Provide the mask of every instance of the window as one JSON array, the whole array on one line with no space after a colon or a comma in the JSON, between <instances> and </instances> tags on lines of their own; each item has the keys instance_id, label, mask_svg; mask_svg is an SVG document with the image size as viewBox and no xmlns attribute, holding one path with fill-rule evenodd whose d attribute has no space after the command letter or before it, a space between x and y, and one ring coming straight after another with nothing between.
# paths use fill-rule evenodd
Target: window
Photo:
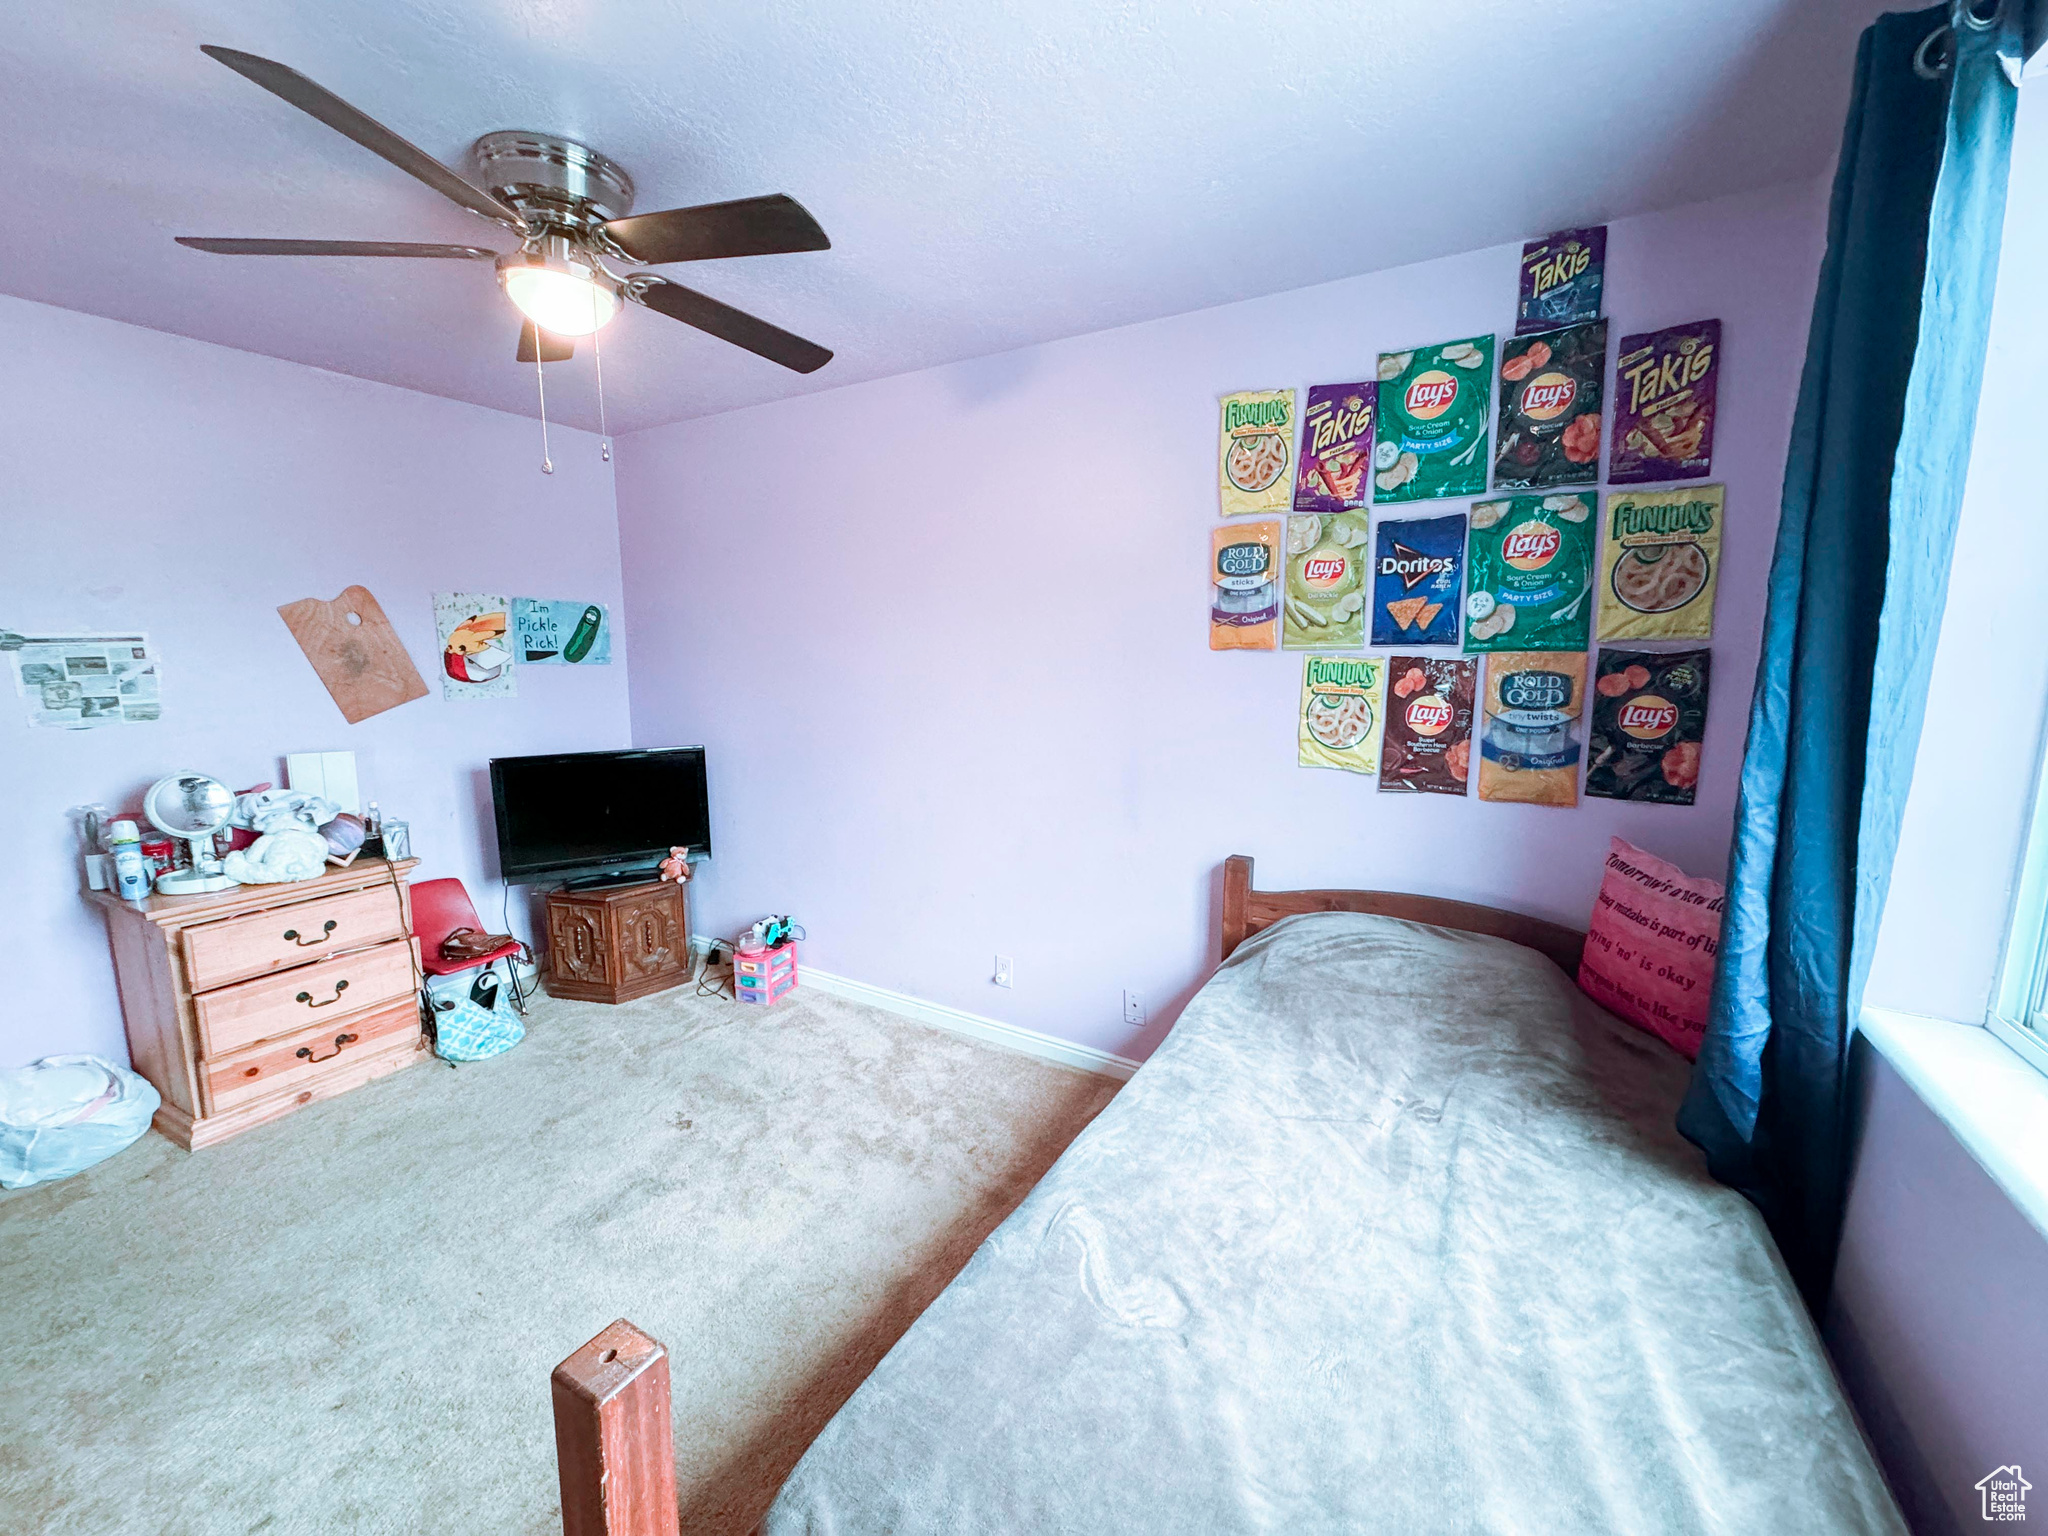
<instances>
[{"instance_id":1,"label":"window","mask_svg":"<svg viewBox=\"0 0 2048 1536\"><path fill-rule=\"evenodd\" d=\"M1987 1021L1989 1029L2034 1066L2048 1073L2048 761L2044 761L2036 786L2034 802L2003 958Z\"/></svg>"}]
</instances>

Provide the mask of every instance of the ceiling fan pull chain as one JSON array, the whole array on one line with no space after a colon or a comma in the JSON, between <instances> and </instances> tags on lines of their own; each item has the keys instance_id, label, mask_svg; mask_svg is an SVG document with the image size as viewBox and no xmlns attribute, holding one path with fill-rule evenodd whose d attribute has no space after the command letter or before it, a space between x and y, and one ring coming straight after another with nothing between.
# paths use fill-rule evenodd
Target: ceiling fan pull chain
<instances>
[{"instance_id":1,"label":"ceiling fan pull chain","mask_svg":"<svg viewBox=\"0 0 2048 1536\"><path fill-rule=\"evenodd\" d=\"M601 456L604 462L611 462L612 455L606 419L603 379L602 374L601 327L592 330L592 337L600 418ZM593 320L596 320L596 294L593 286L592 295Z\"/></svg>"},{"instance_id":2,"label":"ceiling fan pull chain","mask_svg":"<svg viewBox=\"0 0 2048 1536\"><path fill-rule=\"evenodd\" d=\"M545 396L545 388L544 375L539 357L539 347L537 343L535 350L536 354L535 363L540 406L540 419L543 449L542 472L550 475L555 471L549 454Z\"/></svg>"}]
</instances>

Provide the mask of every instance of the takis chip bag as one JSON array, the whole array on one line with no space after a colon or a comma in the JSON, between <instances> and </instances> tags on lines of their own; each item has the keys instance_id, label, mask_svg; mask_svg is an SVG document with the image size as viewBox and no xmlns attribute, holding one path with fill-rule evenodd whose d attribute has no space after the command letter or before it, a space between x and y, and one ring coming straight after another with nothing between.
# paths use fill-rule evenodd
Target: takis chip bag
<instances>
[{"instance_id":1,"label":"takis chip bag","mask_svg":"<svg viewBox=\"0 0 2048 1536\"><path fill-rule=\"evenodd\" d=\"M1369 775L1377 774L1386 676L1384 660L1375 656L1338 656L1308 655L1304 659L1298 762L1305 767L1337 768Z\"/></svg>"},{"instance_id":2,"label":"takis chip bag","mask_svg":"<svg viewBox=\"0 0 2048 1536\"><path fill-rule=\"evenodd\" d=\"M1467 651L1543 650L1582 651L1589 645L1595 492L1545 495L1525 495L1477 503L1471 509L1465 634Z\"/></svg>"},{"instance_id":3,"label":"takis chip bag","mask_svg":"<svg viewBox=\"0 0 2048 1536\"><path fill-rule=\"evenodd\" d=\"M1456 645L1459 640L1466 516L1461 512L1440 517L1384 520L1378 525L1373 566L1373 645Z\"/></svg>"},{"instance_id":4,"label":"takis chip bag","mask_svg":"<svg viewBox=\"0 0 2048 1536\"><path fill-rule=\"evenodd\" d=\"M1687 805L1694 804L1707 709L1711 651L1706 649L1677 652L1648 652L1603 648L1599 654L1593 697L1586 794L1599 797Z\"/></svg>"},{"instance_id":5,"label":"takis chip bag","mask_svg":"<svg viewBox=\"0 0 2048 1536\"><path fill-rule=\"evenodd\" d=\"M1295 514L1286 520L1287 556L1282 644L1287 648L1358 647L1364 643L1365 565L1370 534L1367 513Z\"/></svg>"},{"instance_id":6,"label":"takis chip bag","mask_svg":"<svg viewBox=\"0 0 2048 1536\"><path fill-rule=\"evenodd\" d=\"M1440 345L1380 355L1374 482L1376 503L1399 503L1484 492L1489 462L1485 453L1494 338L1487 335Z\"/></svg>"},{"instance_id":7,"label":"takis chip bag","mask_svg":"<svg viewBox=\"0 0 2048 1536\"><path fill-rule=\"evenodd\" d=\"M1601 639L1704 639L1710 637L1726 487L1717 484L1671 490L1610 492L1606 504L1605 576L1601 588L1598 632Z\"/></svg>"},{"instance_id":8,"label":"takis chip bag","mask_svg":"<svg viewBox=\"0 0 2048 1536\"><path fill-rule=\"evenodd\" d=\"M1220 474L1221 509L1224 516L1285 512L1292 502L1292 485L1288 472L1291 464L1295 429L1294 392L1290 390L1239 392L1221 397Z\"/></svg>"},{"instance_id":9,"label":"takis chip bag","mask_svg":"<svg viewBox=\"0 0 2048 1536\"><path fill-rule=\"evenodd\" d=\"M1608 476L1610 482L1632 484L1704 478L1710 475L1720 347L1720 320L1711 320L1625 337L1620 342L1616 373L1616 406Z\"/></svg>"},{"instance_id":10,"label":"takis chip bag","mask_svg":"<svg viewBox=\"0 0 2048 1536\"><path fill-rule=\"evenodd\" d=\"M1397 655L1389 658L1386 715L1381 748L1379 788L1383 791L1443 793L1462 796L1467 793L1478 662L1472 658Z\"/></svg>"},{"instance_id":11,"label":"takis chip bag","mask_svg":"<svg viewBox=\"0 0 2048 1536\"><path fill-rule=\"evenodd\" d=\"M1212 608L1210 646L1212 650L1249 649L1271 650L1277 647L1280 606L1279 556L1282 526L1276 520L1218 527L1212 530Z\"/></svg>"},{"instance_id":12,"label":"takis chip bag","mask_svg":"<svg viewBox=\"0 0 2048 1536\"><path fill-rule=\"evenodd\" d=\"M1597 320L1545 333L1509 338L1501 349L1499 421L1493 475L1495 488L1515 489L1596 483L1601 442L1602 383L1605 369L1607 322Z\"/></svg>"},{"instance_id":13,"label":"takis chip bag","mask_svg":"<svg viewBox=\"0 0 2048 1536\"><path fill-rule=\"evenodd\" d=\"M1302 437L1293 504L1297 512L1333 512L1362 508L1369 504L1370 492L1367 482L1372 457L1377 384L1365 383L1311 385L1302 415Z\"/></svg>"},{"instance_id":14,"label":"takis chip bag","mask_svg":"<svg viewBox=\"0 0 2048 1536\"><path fill-rule=\"evenodd\" d=\"M1565 231L1525 244L1522 257L1517 334L1528 334L1599 317L1601 310L1606 226Z\"/></svg>"},{"instance_id":15,"label":"takis chip bag","mask_svg":"<svg viewBox=\"0 0 2048 1536\"><path fill-rule=\"evenodd\" d=\"M1572 727L1582 710L1587 657L1584 653L1502 652L1488 657L1478 796L1483 800L1568 806L1576 804L1580 746Z\"/></svg>"}]
</instances>

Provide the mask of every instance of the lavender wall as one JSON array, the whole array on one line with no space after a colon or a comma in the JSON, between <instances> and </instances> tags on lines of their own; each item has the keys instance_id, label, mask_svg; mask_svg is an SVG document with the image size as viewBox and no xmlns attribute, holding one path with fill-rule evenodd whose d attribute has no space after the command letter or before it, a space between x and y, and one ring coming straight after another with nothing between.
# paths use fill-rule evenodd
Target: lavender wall
<instances>
[{"instance_id":1,"label":"lavender wall","mask_svg":"<svg viewBox=\"0 0 2048 1536\"><path fill-rule=\"evenodd\" d=\"M1851 1079L1859 1143L1825 1336L1871 1440L1918 1536L1983 1529L1974 1483L1998 1466L2048 1467L2048 1306L2048 1238L2036 1228L1878 1051L1860 1037L1853 1052Z\"/></svg>"},{"instance_id":2,"label":"lavender wall","mask_svg":"<svg viewBox=\"0 0 2048 1536\"><path fill-rule=\"evenodd\" d=\"M1723 873L1788 426L1823 233L1825 187L1801 183L1612 225L1606 293L1614 334L1717 315L1726 323L1716 468L1730 511L1715 640L1715 687L1698 805L1688 809L1589 802L1574 811L1380 795L1367 780L1294 766L1298 654L1213 654L1206 649L1207 551L1216 516L1216 395L1229 390L1369 376L1377 350L1511 328L1519 247L1501 247L637 434L620 444L619 496L629 612L643 637L631 684L635 741L709 743L717 855L698 886L700 928L727 932L767 911L791 911L813 935L807 957L826 969L1098 1047L1142 1054L1213 962L1218 861L1233 851L1256 855L1263 885L1378 885L1497 903L1583 924L1609 833L1618 832L1696 872ZM1135 1036L1120 1017L1125 987L1149 1000L1152 1027ZM994 953L1016 957L1014 992L989 984Z\"/></svg>"},{"instance_id":3,"label":"lavender wall","mask_svg":"<svg viewBox=\"0 0 2048 1536\"><path fill-rule=\"evenodd\" d=\"M165 712L160 723L74 732L30 728L10 685L0 689L0 846L7 850L0 900L9 987L0 1018L0 1067L62 1051L127 1056L102 922L83 900L67 808L84 802L129 803L160 774L190 766L240 785L279 777L285 751L354 749L365 793L411 823L422 876L457 874L496 916L486 760L496 754L625 745L629 737L623 635L610 669L525 669L516 701L452 704L439 699L430 592L461 588L618 602L619 570L612 478L591 436L559 433L552 478L538 472L538 429L530 420L22 301L0 297L9 361L0 372L0 420L6 423L6 490L0 494L0 625L31 633L141 627L162 652ZM430 696L352 727L345 723L275 611L281 602L332 595L359 581L378 597L429 683Z\"/></svg>"}]
</instances>

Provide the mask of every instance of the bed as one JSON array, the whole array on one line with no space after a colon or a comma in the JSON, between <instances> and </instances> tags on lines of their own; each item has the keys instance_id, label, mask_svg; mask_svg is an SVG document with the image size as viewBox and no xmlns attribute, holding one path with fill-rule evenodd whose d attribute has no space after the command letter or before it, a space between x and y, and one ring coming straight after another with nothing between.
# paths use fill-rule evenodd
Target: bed
<instances>
[{"instance_id":1,"label":"bed","mask_svg":"<svg viewBox=\"0 0 2048 1536\"><path fill-rule=\"evenodd\" d=\"M1903 1536L1905 1529L1781 1261L1749 1204L1711 1180L1671 1124L1688 1069L1667 1047L1600 1011L1565 978L1583 936L1509 912L1381 892L1256 892L1248 859L1226 868L1221 965L1153 1056L855 1392L794 1469L761 1527L766 1536L968 1536L973 1533L1643 1533L1795 1531Z\"/></svg>"}]
</instances>

